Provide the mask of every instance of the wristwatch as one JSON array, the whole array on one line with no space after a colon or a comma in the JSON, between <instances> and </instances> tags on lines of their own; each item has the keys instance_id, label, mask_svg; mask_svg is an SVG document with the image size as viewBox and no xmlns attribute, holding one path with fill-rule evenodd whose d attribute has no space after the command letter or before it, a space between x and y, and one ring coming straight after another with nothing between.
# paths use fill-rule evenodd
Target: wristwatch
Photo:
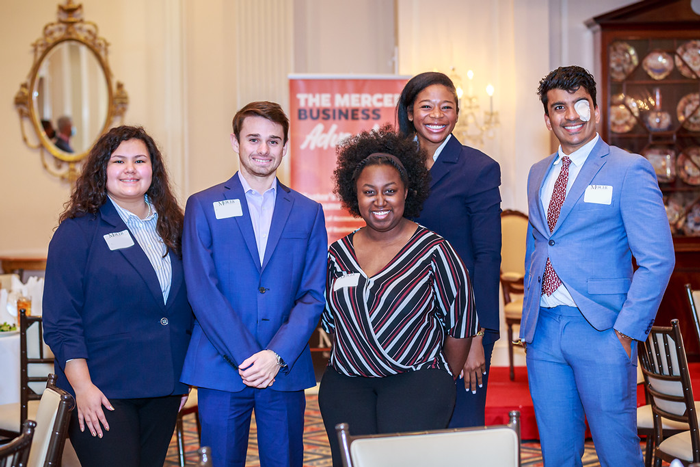
<instances>
[{"instance_id":1,"label":"wristwatch","mask_svg":"<svg viewBox=\"0 0 700 467\"><path fill-rule=\"evenodd\" d=\"M270 349L267 350L270 350L276 357L278 366L281 368L283 368L287 367L287 365L281 357L277 353Z\"/></svg>"}]
</instances>

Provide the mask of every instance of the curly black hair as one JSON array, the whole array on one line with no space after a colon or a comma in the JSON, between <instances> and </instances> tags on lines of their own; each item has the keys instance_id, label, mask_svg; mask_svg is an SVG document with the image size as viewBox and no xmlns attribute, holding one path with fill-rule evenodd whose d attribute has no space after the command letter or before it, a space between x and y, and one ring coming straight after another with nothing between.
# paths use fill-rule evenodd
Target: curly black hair
<instances>
[{"instance_id":1,"label":"curly black hair","mask_svg":"<svg viewBox=\"0 0 700 467\"><path fill-rule=\"evenodd\" d=\"M429 194L430 174L425 164L426 152L420 149L414 140L400 135L394 131L391 125L387 125L377 130L363 132L342 142L337 148L337 167L334 172L334 178L335 184L334 193L338 195L343 206L355 217L360 217L358 203L356 182L365 166L372 165L381 165L386 164L394 166L398 171L408 190L404 211L404 217L411 218L419 216L424 202ZM390 157L375 157L367 161L368 156L377 153L389 154L398 158L406 169L404 173Z\"/></svg>"},{"instance_id":2,"label":"curly black hair","mask_svg":"<svg viewBox=\"0 0 700 467\"><path fill-rule=\"evenodd\" d=\"M64 210L59 219L59 224L65 220L88 214L96 214L107 201L107 167L112 154L122 142L132 140L141 140L148 150L152 167L152 182L146 193L153 204L158 215L156 230L168 249L181 257L181 243L184 215L171 189L163 155L153 139L142 127L128 126L120 126L111 129L100 137L89 153L81 174L77 180L70 198L64 205Z\"/></svg>"},{"instance_id":3,"label":"curly black hair","mask_svg":"<svg viewBox=\"0 0 700 467\"><path fill-rule=\"evenodd\" d=\"M562 89L570 93L575 93L581 86L585 89L591 97L594 107L597 107L597 100L596 83L593 75L584 68L577 66L568 66L564 67L560 67L550 73L540 81L538 89L538 95L544 107L545 114L548 115L548 98L547 94L550 90L557 89Z\"/></svg>"}]
</instances>

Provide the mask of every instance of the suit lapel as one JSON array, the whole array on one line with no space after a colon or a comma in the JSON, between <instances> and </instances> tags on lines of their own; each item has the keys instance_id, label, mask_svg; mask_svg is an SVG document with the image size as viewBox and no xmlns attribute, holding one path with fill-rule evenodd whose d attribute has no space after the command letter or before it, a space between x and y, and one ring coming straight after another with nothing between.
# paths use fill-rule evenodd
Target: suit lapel
<instances>
[{"instance_id":1,"label":"suit lapel","mask_svg":"<svg viewBox=\"0 0 700 467\"><path fill-rule=\"evenodd\" d=\"M462 146L456 137L452 136L443 149L438 158L430 169L431 178L430 185L430 190L454 168L454 164L458 161L461 152Z\"/></svg>"},{"instance_id":2,"label":"suit lapel","mask_svg":"<svg viewBox=\"0 0 700 467\"><path fill-rule=\"evenodd\" d=\"M235 218L244 240L249 251L259 272L261 271L259 255L254 231L245 193L237 172L224 186L225 189L224 194L225 199L239 199L243 215Z\"/></svg>"},{"instance_id":3,"label":"suit lapel","mask_svg":"<svg viewBox=\"0 0 700 467\"><path fill-rule=\"evenodd\" d=\"M278 181L278 185L277 194L275 202L275 206L271 223L262 269L266 267L278 243L289 216L294 203L290 195L290 189L282 184Z\"/></svg>"},{"instance_id":4,"label":"suit lapel","mask_svg":"<svg viewBox=\"0 0 700 467\"><path fill-rule=\"evenodd\" d=\"M605 157L609 154L609 147L601 138L591 151L568 193L562 206L560 214L554 230L555 232L563 222L581 197L595 176L599 171L606 161Z\"/></svg>"},{"instance_id":5,"label":"suit lapel","mask_svg":"<svg viewBox=\"0 0 700 467\"><path fill-rule=\"evenodd\" d=\"M184 276L182 264L182 260L173 252L169 252L171 262L172 272L171 286L167 301L166 308L171 306L181 287L184 281Z\"/></svg>"},{"instance_id":6,"label":"suit lapel","mask_svg":"<svg viewBox=\"0 0 700 467\"><path fill-rule=\"evenodd\" d=\"M134 242L133 246L116 250L120 254L130 263L141 277L161 308L165 311L165 304L163 298L163 294L157 276L153 267L145 253L135 238L130 231L130 236ZM103 221L115 228L115 231L121 231L128 228L119 215L112 203L112 201L108 199L104 205L100 208L100 214Z\"/></svg>"},{"instance_id":7,"label":"suit lapel","mask_svg":"<svg viewBox=\"0 0 700 467\"><path fill-rule=\"evenodd\" d=\"M533 191L530 195L530 199L534 201L536 205L536 221L539 225L536 226L538 230L547 236L550 235L547 218L546 208L542 206L541 193L543 183L547 175L552 168L554 160L556 159L557 153L554 154L549 156L542 165L542 169L533 174L533 181L531 185Z\"/></svg>"}]
</instances>

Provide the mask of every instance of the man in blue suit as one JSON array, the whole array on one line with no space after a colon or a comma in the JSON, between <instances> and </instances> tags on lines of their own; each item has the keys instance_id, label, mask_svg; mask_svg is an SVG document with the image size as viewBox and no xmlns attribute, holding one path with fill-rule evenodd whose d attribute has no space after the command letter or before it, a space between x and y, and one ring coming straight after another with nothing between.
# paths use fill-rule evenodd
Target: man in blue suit
<instances>
[{"instance_id":1,"label":"man in blue suit","mask_svg":"<svg viewBox=\"0 0 700 467\"><path fill-rule=\"evenodd\" d=\"M642 466L643 462L636 427L636 386L637 342L647 339L674 265L674 249L662 199L653 168L646 159L605 143L595 131L600 118L594 78L580 66L558 68L541 81L538 92L545 109L545 123L560 142L559 151L532 166L528 179L529 227L527 239L525 290L521 336L526 345L529 382L537 420L545 466L580 466L584 447L585 417L589 424L601 465ZM632 256L636 259L637 269L633 269Z\"/></svg>"},{"instance_id":2,"label":"man in blue suit","mask_svg":"<svg viewBox=\"0 0 700 467\"><path fill-rule=\"evenodd\" d=\"M281 184L276 177L276 171L288 149L288 119L278 104L267 102L254 102L241 109L233 119L232 147L239 154L240 171L227 181L191 196L187 202L183 240L183 258L187 285L196 320L181 380L199 388L199 413L201 420L201 444L211 446L215 467L245 465L251 413L254 409L258 431L258 449L262 466L303 466L304 389L316 385L308 342L324 308L327 242L323 211L320 205Z\"/></svg>"}]
</instances>

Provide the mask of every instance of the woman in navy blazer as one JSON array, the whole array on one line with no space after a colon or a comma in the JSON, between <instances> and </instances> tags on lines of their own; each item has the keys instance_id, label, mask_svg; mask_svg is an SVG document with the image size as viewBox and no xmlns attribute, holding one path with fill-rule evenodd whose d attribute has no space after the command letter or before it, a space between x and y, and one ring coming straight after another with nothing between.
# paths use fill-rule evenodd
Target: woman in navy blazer
<instances>
[{"instance_id":1,"label":"woman in navy blazer","mask_svg":"<svg viewBox=\"0 0 700 467\"><path fill-rule=\"evenodd\" d=\"M421 148L426 151L426 164L431 173L430 194L416 222L439 234L451 243L466 265L472 282L477 312L481 328L478 336L474 338L462 375L457 381L457 399L450 427L483 426L485 421L486 390L493 346L499 335L499 288L501 239L500 206L500 165L483 152L463 145L451 134L458 119L459 103L455 87L449 77L439 72L426 72L413 77L403 90L396 108L400 134L416 138Z\"/></svg>"},{"instance_id":2,"label":"woman in navy blazer","mask_svg":"<svg viewBox=\"0 0 700 467\"><path fill-rule=\"evenodd\" d=\"M170 188L162 156L152 138L141 128L122 126L111 130L100 138L90 153L49 246L43 314L46 341L54 353L58 386L75 395L77 410L73 411L69 435L83 467L95 466L146 467L163 465L179 409L186 399L188 387L179 381L193 323L193 315L188 302L181 261L181 239L183 215Z\"/></svg>"}]
</instances>

